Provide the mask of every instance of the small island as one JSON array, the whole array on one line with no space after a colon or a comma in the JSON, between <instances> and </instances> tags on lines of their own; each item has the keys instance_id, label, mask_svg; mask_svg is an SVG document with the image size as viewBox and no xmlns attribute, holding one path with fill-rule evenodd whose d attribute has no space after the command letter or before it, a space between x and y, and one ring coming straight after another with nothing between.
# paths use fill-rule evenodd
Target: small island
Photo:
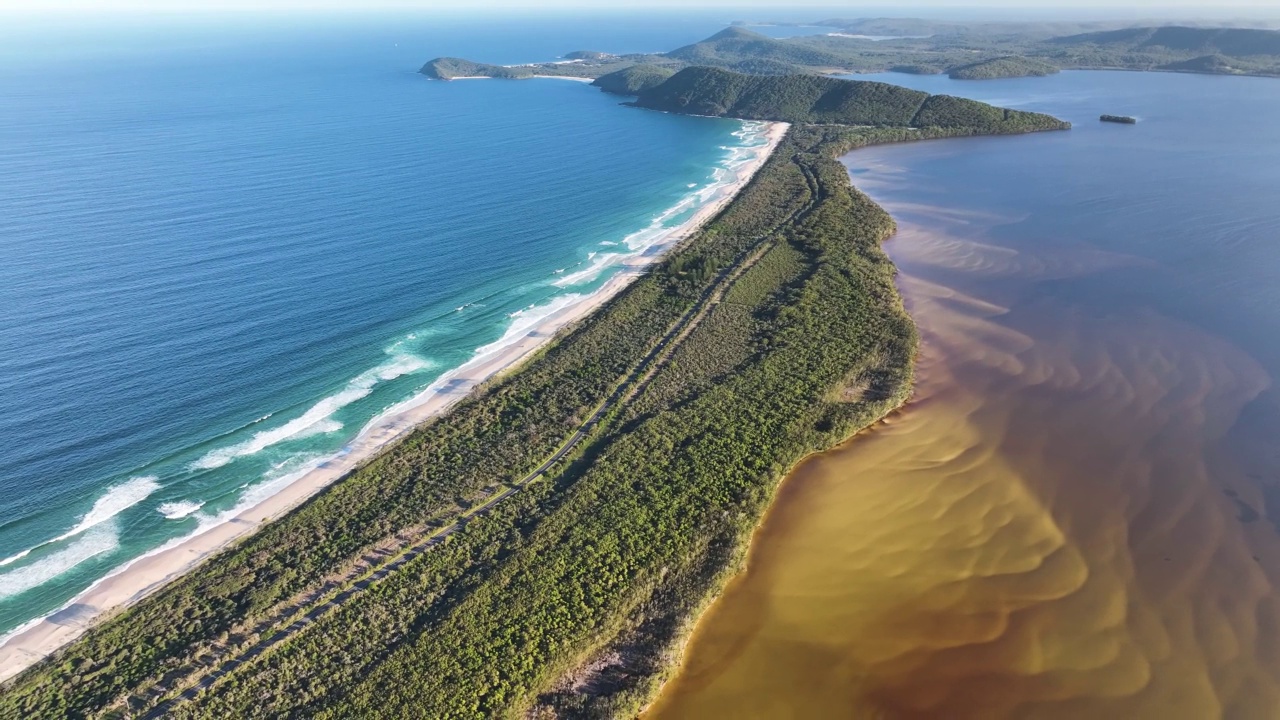
<instances>
[{"instance_id":1,"label":"small island","mask_svg":"<svg viewBox=\"0 0 1280 720\"><path fill-rule=\"evenodd\" d=\"M1137 123L1137 119L1129 116L1121 116L1117 115L1103 114L1099 119L1104 122L1132 125Z\"/></svg>"}]
</instances>

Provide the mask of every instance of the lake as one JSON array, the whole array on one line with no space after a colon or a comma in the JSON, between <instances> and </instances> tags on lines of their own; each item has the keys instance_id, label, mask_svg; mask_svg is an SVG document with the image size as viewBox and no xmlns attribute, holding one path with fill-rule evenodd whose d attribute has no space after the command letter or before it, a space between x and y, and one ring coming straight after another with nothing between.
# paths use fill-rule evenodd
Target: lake
<instances>
[{"instance_id":1,"label":"lake","mask_svg":"<svg viewBox=\"0 0 1280 720\"><path fill-rule=\"evenodd\" d=\"M844 159L854 183L892 211L901 229L886 248L901 269L900 286L923 337L916 398L904 410L845 446L805 462L787 479L752 545L748 567L698 624L683 667L649 715L656 718L1174 718L1272 718L1280 704L1280 457L1274 441L1280 429L1280 230L1280 82L1265 79L1117 72L1067 72L1048 78L971 82L893 74L873 78L1060 116L1077 124L1070 133L929 142L858 150ZM1136 127L1098 123L1102 113L1135 115Z\"/></svg>"}]
</instances>

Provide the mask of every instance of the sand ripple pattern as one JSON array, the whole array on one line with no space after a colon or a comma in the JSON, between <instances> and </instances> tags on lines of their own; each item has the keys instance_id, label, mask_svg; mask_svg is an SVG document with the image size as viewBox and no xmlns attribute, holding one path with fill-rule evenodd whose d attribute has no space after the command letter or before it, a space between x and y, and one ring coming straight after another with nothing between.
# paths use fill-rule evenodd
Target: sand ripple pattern
<instances>
[{"instance_id":1,"label":"sand ripple pattern","mask_svg":"<svg viewBox=\"0 0 1280 720\"><path fill-rule=\"evenodd\" d=\"M1002 220L935 207L890 207L905 222L889 249L903 271L901 287L924 338L917 399L903 412L849 445L807 462L790 477L753 544L749 572L736 580L699 625L681 672L649 715L661 718L945 718L956 720L1119 718L1146 719L1280 718L1280 544L1274 523L1280 463L1273 441L1280 433L1280 408L1268 373L1242 349L1213 333L1139 306L1100 308L1052 283L1120 269L1143 269L1143 261L1057 242L1036 253L993 246L982 232Z\"/></svg>"}]
</instances>

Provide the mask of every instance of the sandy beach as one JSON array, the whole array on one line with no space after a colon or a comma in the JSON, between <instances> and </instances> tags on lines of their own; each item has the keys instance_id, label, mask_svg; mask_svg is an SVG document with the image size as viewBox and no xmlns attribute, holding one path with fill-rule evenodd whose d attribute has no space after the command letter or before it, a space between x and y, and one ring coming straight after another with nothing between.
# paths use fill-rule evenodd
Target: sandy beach
<instances>
[{"instance_id":1,"label":"sandy beach","mask_svg":"<svg viewBox=\"0 0 1280 720\"><path fill-rule=\"evenodd\" d=\"M546 75L532 75L523 79L547 79L566 80L580 82L589 84L594 82L593 78L570 76ZM477 80L496 79L488 76L455 76L447 79L446 81L463 80Z\"/></svg>"},{"instance_id":2,"label":"sandy beach","mask_svg":"<svg viewBox=\"0 0 1280 720\"><path fill-rule=\"evenodd\" d=\"M487 380L517 367L564 329L592 313L643 273L645 268L717 215L746 186L780 143L789 126L784 123L770 123L764 132L768 142L751 150L751 156L734 168L735 177L718 188L714 196L683 224L669 230L643 253L622 262L624 268L592 293L574 297L539 321L513 342L478 351L475 357L457 369L445 374L418 396L395 407L369 423L340 453L298 476L269 498L197 534L180 539L132 561L88 588L60 610L10 635L0 647L0 682L8 679L80 636L106 613L131 605L272 520L279 518L384 450L423 423L443 413Z\"/></svg>"}]
</instances>

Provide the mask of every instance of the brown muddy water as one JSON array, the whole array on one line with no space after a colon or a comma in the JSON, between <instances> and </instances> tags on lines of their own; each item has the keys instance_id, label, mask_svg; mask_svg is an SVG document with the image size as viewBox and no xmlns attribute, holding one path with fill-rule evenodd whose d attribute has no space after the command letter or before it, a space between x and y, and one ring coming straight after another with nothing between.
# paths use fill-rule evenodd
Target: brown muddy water
<instances>
[{"instance_id":1,"label":"brown muddy water","mask_svg":"<svg viewBox=\"0 0 1280 720\"><path fill-rule=\"evenodd\" d=\"M803 463L787 480L752 544L748 567L698 624L680 671L647 718L1247 719L1280 718L1280 403L1272 381L1280 372L1280 129L1264 118L1280 109L1280 81L1126 73L1066 73L1057 77L983 85L981 99L1016 101L1078 121L1072 133L873 148L846 157L855 183L895 213L901 230L886 248L901 269L900 286L924 339L916 398L903 412L844 446ZM1115 107L1143 118L1134 128L1100 127L1088 119Z\"/></svg>"}]
</instances>

